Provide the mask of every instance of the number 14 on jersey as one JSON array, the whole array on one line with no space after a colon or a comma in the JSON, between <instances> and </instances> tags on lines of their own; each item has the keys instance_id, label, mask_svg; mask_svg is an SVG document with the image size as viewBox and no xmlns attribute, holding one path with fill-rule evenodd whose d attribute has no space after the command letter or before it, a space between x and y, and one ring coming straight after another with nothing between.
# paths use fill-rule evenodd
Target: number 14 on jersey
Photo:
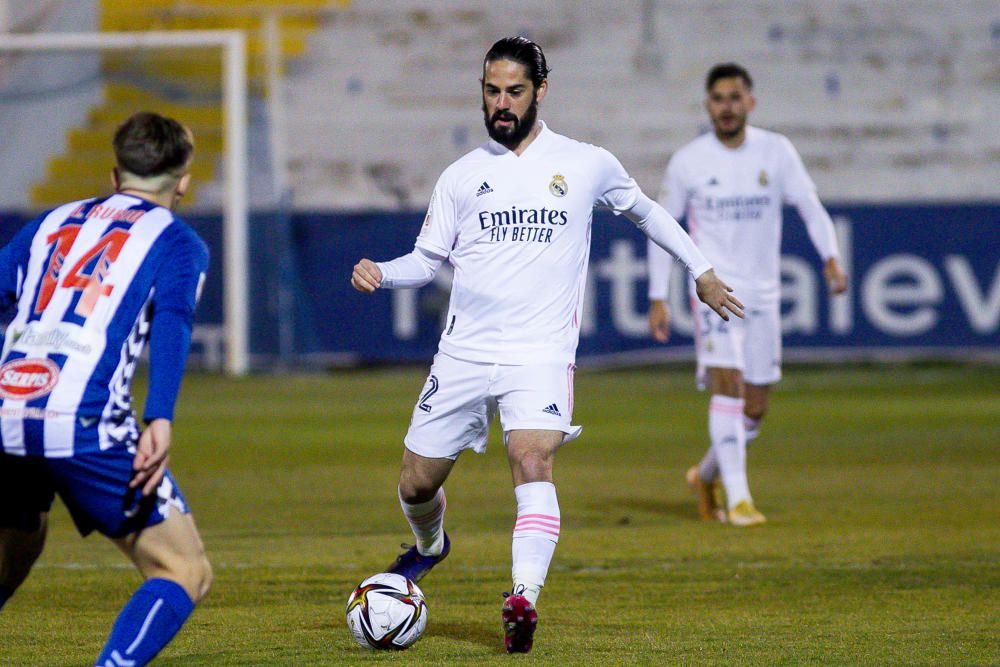
<instances>
[{"instance_id":1,"label":"number 14 on jersey","mask_svg":"<svg viewBox=\"0 0 1000 667\"><path fill-rule=\"evenodd\" d=\"M41 314L50 303L57 287L82 291L74 312L81 317L88 317L93 311L99 298L111 294L115 286L104 281L130 235L128 231L120 228L112 229L100 238L95 245L78 260L60 282L63 265L83 224L76 223L64 225L47 237L46 241L51 246L48 263L37 296L34 309L35 314Z\"/></svg>"}]
</instances>

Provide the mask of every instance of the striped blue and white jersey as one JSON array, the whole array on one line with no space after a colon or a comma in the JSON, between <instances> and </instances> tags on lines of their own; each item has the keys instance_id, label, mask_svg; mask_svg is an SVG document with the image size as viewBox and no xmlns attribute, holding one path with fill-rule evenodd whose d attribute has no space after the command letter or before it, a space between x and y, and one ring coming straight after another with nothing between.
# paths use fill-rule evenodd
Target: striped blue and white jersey
<instances>
[{"instance_id":1,"label":"striped blue and white jersey","mask_svg":"<svg viewBox=\"0 0 1000 667\"><path fill-rule=\"evenodd\" d=\"M131 396L131 382L141 350L150 339L150 379L144 419L171 418L187 355L195 306L208 263L208 248L195 232L168 209L131 195L115 194L109 197L68 203L27 224L0 252L0 309L16 305L16 314L6 330L0 368L0 450L11 455L65 457L134 443L139 433Z\"/></svg>"}]
</instances>

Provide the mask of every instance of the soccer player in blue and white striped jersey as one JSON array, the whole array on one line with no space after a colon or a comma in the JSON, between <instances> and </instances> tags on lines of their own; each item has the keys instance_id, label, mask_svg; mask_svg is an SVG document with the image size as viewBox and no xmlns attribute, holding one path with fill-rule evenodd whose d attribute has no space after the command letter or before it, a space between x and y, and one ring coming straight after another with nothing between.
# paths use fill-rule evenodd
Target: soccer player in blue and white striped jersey
<instances>
[{"instance_id":1,"label":"soccer player in blue and white striped jersey","mask_svg":"<svg viewBox=\"0 0 1000 667\"><path fill-rule=\"evenodd\" d=\"M190 342L193 314L208 263L208 249L194 231L171 212L189 187L193 139L189 130L174 120L147 111L133 115L117 129L113 143L117 165L112 174L114 195L67 203L28 223L0 253L0 308L17 307L6 332L0 366L0 609L27 576L44 545L48 513L56 493L61 497L82 536L96 530L110 538L134 563L146 580L123 609L96 664L105 667L145 665L173 638L210 586L211 569L186 502L166 466L171 442L171 423ZM132 408L130 387L138 359L147 339L151 345L149 390L141 429Z\"/></svg>"}]
</instances>

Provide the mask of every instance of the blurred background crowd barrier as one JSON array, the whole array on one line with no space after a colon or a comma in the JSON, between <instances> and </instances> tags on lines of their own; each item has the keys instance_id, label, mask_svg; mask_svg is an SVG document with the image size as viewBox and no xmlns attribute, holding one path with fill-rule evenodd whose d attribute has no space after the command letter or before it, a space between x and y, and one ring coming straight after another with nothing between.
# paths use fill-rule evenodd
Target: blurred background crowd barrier
<instances>
[{"instance_id":1,"label":"blurred background crowd barrier","mask_svg":"<svg viewBox=\"0 0 1000 667\"><path fill-rule=\"evenodd\" d=\"M362 297L348 288L349 269L361 255L383 260L410 251L435 179L449 163L484 140L478 85L482 55L498 36L523 33L543 45L553 73L541 116L558 132L609 148L650 195L655 197L669 154L707 128L702 102L704 73L717 61L736 60L751 70L759 103L751 122L786 134L798 148L836 222L853 283L847 297L828 300L814 253L795 214L787 215L782 265L787 358L828 361L922 357L996 360L1000 352L1000 139L994 115L1000 104L1000 5L985 1L810 1L690 2L678 0L382 1L81 0L73 2L0 0L0 240L7 241L21 222L60 202L107 192L112 129L133 111L150 107L188 123L197 135L196 187L183 211L213 248L213 264L196 331L196 360L208 367L223 366L236 329L250 367L427 361L435 348L449 283L446 271L428 288ZM639 363L692 357L683 280L674 280L675 336L665 349L646 336L644 238L626 222L599 211L595 216L590 288L579 353L583 364ZM8 37L72 32L109 33L147 31L240 30L246 37L245 134L233 134L234 113L219 48L206 47L27 51L2 50ZM245 234L245 262L231 262L244 242L229 226L235 218ZM244 161L232 161L224 151L245 141ZM235 294L247 300L246 311L226 307ZM226 196L235 192L241 203L234 216Z\"/></svg>"}]
</instances>

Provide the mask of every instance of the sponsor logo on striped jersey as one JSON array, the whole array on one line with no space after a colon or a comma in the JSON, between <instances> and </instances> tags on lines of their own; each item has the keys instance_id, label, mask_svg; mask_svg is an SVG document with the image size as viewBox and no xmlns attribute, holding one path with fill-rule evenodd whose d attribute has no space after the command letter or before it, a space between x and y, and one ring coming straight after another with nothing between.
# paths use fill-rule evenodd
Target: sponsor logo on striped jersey
<instances>
[{"instance_id":1,"label":"sponsor logo on striped jersey","mask_svg":"<svg viewBox=\"0 0 1000 667\"><path fill-rule=\"evenodd\" d=\"M5 363L0 369L0 397L10 400L30 400L49 394L57 383L59 376L59 369L57 365L48 359L40 359L22 358Z\"/></svg>"}]
</instances>

